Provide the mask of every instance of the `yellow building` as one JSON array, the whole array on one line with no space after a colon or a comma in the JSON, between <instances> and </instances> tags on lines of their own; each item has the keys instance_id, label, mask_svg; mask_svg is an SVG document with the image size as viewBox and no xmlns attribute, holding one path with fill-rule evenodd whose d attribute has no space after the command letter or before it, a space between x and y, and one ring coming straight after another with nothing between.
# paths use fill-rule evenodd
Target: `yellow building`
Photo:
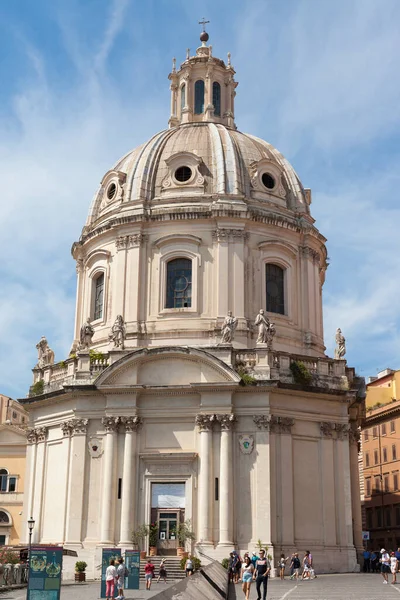
<instances>
[{"instance_id":1,"label":"yellow building","mask_svg":"<svg viewBox=\"0 0 400 600\"><path fill-rule=\"evenodd\" d=\"M370 377L367 383L366 410L371 410L395 401L400 398L400 370L386 369L378 373L377 377Z\"/></svg>"},{"instance_id":2,"label":"yellow building","mask_svg":"<svg viewBox=\"0 0 400 600\"><path fill-rule=\"evenodd\" d=\"M20 543L22 518L25 520L30 517L22 514L23 508L24 483L26 463L26 432L21 428L11 424L4 423L0 425L0 545L15 545Z\"/></svg>"}]
</instances>

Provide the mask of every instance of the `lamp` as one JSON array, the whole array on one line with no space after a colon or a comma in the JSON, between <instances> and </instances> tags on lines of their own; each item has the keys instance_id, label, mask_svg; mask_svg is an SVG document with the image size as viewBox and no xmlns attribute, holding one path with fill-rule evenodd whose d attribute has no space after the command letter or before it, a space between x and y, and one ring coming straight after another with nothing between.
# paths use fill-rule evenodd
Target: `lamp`
<instances>
[{"instance_id":1,"label":"lamp","mask_svg":"<svg viewBox=\"0 0 400 600\"><path fill-rule=\"evenodd\" d=\"M35 521L32 516L27 522L28 526L29 534L29 542L28 561L28 578L29 576L29 569L31 553L31 547L32 533L34 528L35 522Z\"/></svg>"}]
</instances>

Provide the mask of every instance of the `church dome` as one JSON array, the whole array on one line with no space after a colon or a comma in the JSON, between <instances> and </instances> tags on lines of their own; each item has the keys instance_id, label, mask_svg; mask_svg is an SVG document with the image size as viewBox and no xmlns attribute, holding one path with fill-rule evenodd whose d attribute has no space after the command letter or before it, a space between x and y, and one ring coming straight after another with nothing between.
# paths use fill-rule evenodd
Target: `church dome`
<instances>
[{"instance_id":1,"label":"church dome","mask_svg":"<svg viewBox=\"0 0 400 600\"><path fill-rule=\"evenodd\" d=\"M118 215L134 214L140 206L159 207L171 202L194 203L214 202L219 200L250 203L308 214L308 193L303 187L294 169L279 151L266 141L222 124L208 121L184 124L159 132L146 143L134 149L119 160L103 179L91 207L86 225L88 229L114 219Z\"/></svg>"}]
</instances>

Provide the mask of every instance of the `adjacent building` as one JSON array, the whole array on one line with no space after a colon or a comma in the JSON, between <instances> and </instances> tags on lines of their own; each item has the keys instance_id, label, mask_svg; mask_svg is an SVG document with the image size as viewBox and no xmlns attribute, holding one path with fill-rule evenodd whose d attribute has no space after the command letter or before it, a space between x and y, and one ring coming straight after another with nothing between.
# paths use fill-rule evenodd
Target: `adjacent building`
<instances>
[{"instance_id":1,"label":"adjacent building","mask_svg":"<svg viewBox=\"0 0 400 600\"><path fill-rule=\"evenodd\" d=\"M222 560L235 546L241 553L253 549L260 538L277 561L280 554L311 549L319 566L327 571L353 571L358 569L357 553L362 549L358 461L359 423L364 408L353 369L346 366L343 346L335 359L326 356L323 333L322 292L327 264L326 241L311 216L311 191L305 189L290 163L268 142L236 129L234 107L237 83L229 54L227 62L213 56L207 33L203 32L200 47L170 72L171 108L169 127L116 162L104 176L95 195L82 234L71 250L77 267L77 296L74 335L70 356L55 365L45 337L38 345L40 353L30 397L22 402L30 415L25 515L35 518L34 542L59 543L76 550L94 575L103 546L131 547L132 530L144 523L158 524L157 552L176 553L178 524L189 519L196 536L192 551ZM253 100L253 110L264 110L262 98Z\"/></svg>"},{"instance_id":2,"label":"adjacent building","mask_svg":"<svg viewBox=\"0 0 400 600\"><path fill-rule=\"evenodd\" d=\"M367 381L366 416L362 431L362 456L363 482L362 491L363 527L369 534L368 547L374 549L382 548L395 549L400 546L400 372L387 369Z\"/></svg>"},{"instance_id":3,"label":"adjacent building","mask_svg":"<svg viewBox=\"0 0 400 600\"><path fill-rule=\"evenodd\" d=\"M0 394L0 424L4 424L6 423L14 425L18 427L26 427L28 420L28 414L24 408L21 403L7 396Z\"/></svg>"}]
</instances>

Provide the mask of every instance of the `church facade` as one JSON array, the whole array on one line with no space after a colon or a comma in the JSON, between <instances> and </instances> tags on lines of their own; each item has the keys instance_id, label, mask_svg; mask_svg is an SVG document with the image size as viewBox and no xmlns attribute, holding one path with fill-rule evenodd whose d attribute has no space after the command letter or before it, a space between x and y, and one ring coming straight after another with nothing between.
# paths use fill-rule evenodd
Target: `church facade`
<instances>
[{"instance_id":1,"label":"church facade","mask_svg":"<svg viewBox=\"0 0 400 600\"><path fill-rule=\"evenodd\" d=\"M30 396L23 402L30 415L24 516L35 518L34 543L59 543L76 550L94 575L103 546L132 547L132 531L144 523L157 525L157 552L176 553L178 524L189 521L196 538L186 549L222 560L234 548L253 551L258 540L267 545L276 562L280 554L311 549L317 563L327 571L357 571L357 554L362 547L358 468L358 430L363 401L358 397L354 370L346 366L342 350L335 359L326 356L323 336L322 291L327 263L325 240L310 215L311 191L304 188L290 164L271 144L236 129L234 111L236 80L229 54L227 63L213 56L204 31L199 49L170 73L171 109L169 127L123 157L105 175L95 195L81 237L71 248L77 270L77 295L74 340L69 358L57 364L45 338L38 343L39 359Z\"/></svg>"}]
</instances>

